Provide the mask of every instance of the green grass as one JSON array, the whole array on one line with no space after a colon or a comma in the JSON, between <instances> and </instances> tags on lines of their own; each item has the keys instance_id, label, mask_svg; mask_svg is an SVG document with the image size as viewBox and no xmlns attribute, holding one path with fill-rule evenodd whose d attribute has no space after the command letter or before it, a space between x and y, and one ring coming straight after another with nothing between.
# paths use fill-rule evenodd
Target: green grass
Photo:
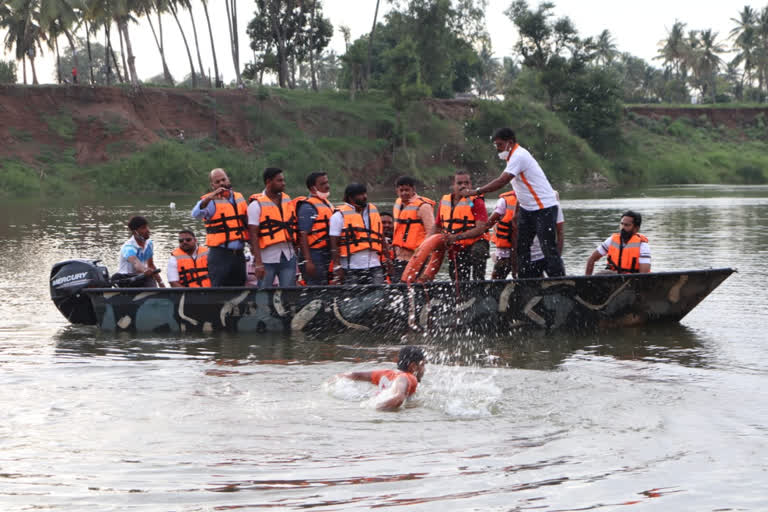
<instances>
[{"instance_id":1,"label":"green grass","mask_svg":"<svg viewBox=\"0 0 768 512\"><path fill-rule=\"evenodd\" d=\"M77 129L77 125L72 117L71 113L62 108L55 114L44 114L41 116L51 131L55 133L60 137L67 140L73 139Z\"/></svg>"}]
</instances>

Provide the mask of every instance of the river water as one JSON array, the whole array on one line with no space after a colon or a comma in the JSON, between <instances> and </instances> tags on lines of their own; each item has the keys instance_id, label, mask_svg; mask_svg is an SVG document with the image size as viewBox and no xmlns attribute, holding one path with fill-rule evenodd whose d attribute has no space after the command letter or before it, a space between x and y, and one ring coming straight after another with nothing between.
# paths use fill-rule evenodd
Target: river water
<instances>
[{"instance_id":1,"label":"river water","mask_svg":"<svg viewBox=\"0 0 768 512\"><path fill-rule=\"evenodd\" d=\"M178 228L198 225L187 217L193 202L176 197L177 209L170 209L167 199L104 201L94 198L80 204L0 203L0 407L0 511L50 509L59 511L342 510L395 507L399 510L618 510L632 504L632 510L768 510L768 352L765 304L768 300L768 187L685 187L635 191L614 198L564 196L566 236L565 262L569 273L579 274L595 246L617 228L620 211L631 208L644 213L643 231L650 239L655 271L729 266L739 269L678 325L605 331L591 335L523 333L506 338L421 339L362 338L345 334L320 340L293 335L213 335L155 336L107 333L67 324L50 302L46 278L52 263L73 257L99 257L114 271L120 244L128 237L123 223L138 211L150 218L159 266L164 267ZM372 390L365 384L329 380L339 372L391 366L400 342L423 344L429 355L428 369L415 397L400 411L385 414L371 407Z\"/></svg>"}]
</instances>

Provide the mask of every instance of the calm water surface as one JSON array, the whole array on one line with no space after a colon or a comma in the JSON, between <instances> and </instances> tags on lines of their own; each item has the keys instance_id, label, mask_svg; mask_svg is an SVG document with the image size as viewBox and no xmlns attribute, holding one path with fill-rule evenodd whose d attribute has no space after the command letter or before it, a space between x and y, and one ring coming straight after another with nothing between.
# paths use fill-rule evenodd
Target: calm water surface
<instances>
[{"instance_id":1,"label":"calm water surface","mask_svg":"<svg viewBox=\"0 0 768 512\"><path fill-rule=\"evenodd\" d=\"M678 325L608 331L588 336L524 334L506 338L388 339L341 334L329 339L261 335L157 336L103 333L91 328L67 325L48 298L47 275L52 264L71 257L98 257L114 271L127 217L140 211L150 219L159 265L164 267L178 228L197 225L187 217L193 202L176 198L177 210L168 207L169 200L104 202L94 198L83 204L0 203L0 407L0 510L140 511L253 510L356 510L381 507L402 510L624 510L768 510L768 352L765 304L768 299L768 188L690 187L636 191L615 199L563 197L566 226L565 264L570 273L580 273L595 246L617 228L619 212L631 207L644 213L643 231L650 239L655 270L732 266L740 269ZM389 366L401 342L423 344L432 359L415 399L395 414L378 412L370 406L371 388L360 383L328 382L335 373Z\"/></svg>"}]
</instances>

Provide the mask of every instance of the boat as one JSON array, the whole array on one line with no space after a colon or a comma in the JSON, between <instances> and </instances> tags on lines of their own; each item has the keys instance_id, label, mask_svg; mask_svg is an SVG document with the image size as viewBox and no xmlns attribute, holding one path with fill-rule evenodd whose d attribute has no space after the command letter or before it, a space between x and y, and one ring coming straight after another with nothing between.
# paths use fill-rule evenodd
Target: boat
<instances>
[{"instance_id":1,"label":"boat","mask_svg":"<svg viewBox=\"0 0 768 512\"><path fill-rule=\"evenodd\" d=\"M96 260L77 259L58 263L51 269L50 286L52 299L61 313L72 323L94 325L109 331L156 332L299 332L326 335L349 331L395 334L415 331L433 334L448 332L501 335L527 329L579 331L680 321L736 269L722 268L637 274L578 276L458 282L433 282L406 284L305 286L265 289L246 287L180 288L116 288L111 286L107 269Z\"/></svg>"}]
</instances>

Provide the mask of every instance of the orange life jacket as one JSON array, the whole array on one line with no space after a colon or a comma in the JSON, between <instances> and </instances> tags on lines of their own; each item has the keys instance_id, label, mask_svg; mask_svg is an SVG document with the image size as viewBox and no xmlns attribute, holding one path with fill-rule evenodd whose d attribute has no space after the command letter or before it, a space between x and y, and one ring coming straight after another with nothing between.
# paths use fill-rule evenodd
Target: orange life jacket
<instances>
[{"instance_id":1,"label":"orange life jacket","mask_svg":"<svg viewBox=\"0 0 768 512\"><path fill-rule=\"evenodd\" d=\"M500 195L499 200L505 201L506 205L505 215L500 219L496 225L492 239L494 245L498 248L512 248L512 236L516 228L515 212L517 203L517 197L514 191L510 191Z\"/></svg>"},{"instance_id":2,"label":"orange life jacket","mask_svg":"<svg viewBox=\"0 0 768 512\"><path fill-rule=\"evenodd\" d=\"M398 370L386 369L388 370L375 370L371 372L371 383L381 388L385 389L392 385L396 379L402 376L406 377L408 384L406 392L406 396L410 396L415 393L419 382L417 377L411 373Z\"/></svg>"},{"instance_id":3,"label":"orange life jacket","mask_svg":"<svg viewBox=\"0 0 768 512\"><path fill-rule=\"evenodd\" d=\"M608 263L606 268L621 273L638 273L639 269L640 247L642 242L647 244L648 240L645 236L638 233L634 234L626 244L622 244L620 233L614 233L611 238L611 241L607 256Z\"/></svg>"},{"instance_id":4,"label":"orange life jacket","mask_svg":"<svg viewBox=\"0 0 768 512\"><path fill-rule=\"evenodd\" d=\"M432 207L436 206L434 200L419 196L415 196L407 205L403 205L400 197L396 200L393 211L394 221L394 232L392 241L392 245L402 247L411 250L415 250L422 243L426 236L425 228L419 214L419 210L422 205L426 203Z\"/></svg>"},{"instance_id":5,"label":"orange life jacket","mask_svg":"<svg viewBox=\"0 0 768 512\"><path fill-rule=\"evenodd\" d=\"M233 191L229 191L234 199L234 206L230 198L224 199L212 199L215 206L214 215L209 219L205 220L206 235L206 246L211 247L225 246L228 242L240 240L245 241L249 240L250 236L247 227L247 204L245 199L240 193Z\"/></svg>"},{"instance_id":6,"label":"orange life jacket","mask_svg":"<svg viewBox=\"0 0 768 512\"><path fill-rule=\"evenodd\" d=\"M311 230L307 235L309 248L312 249L321 249L327 247L329 243L329 220L334 211L333 206L329 201L313 196L306 197L302 196L294 199L296 214L298 218L298 211L301 202L306 202L314 206L317 212Z\"/></svg>"},{"instance_id":7,"label":"orange life jacket","mask_svg":"<svg viewBox=\"0 0 768 512\"><path fill-rule=\"evenodd\" d=\"M472 208L473 200L481 196L462 197L454 206L451 201L451 195L447 194L442 197L439 209L439 216L442 224L441 227L444 232L451 234L459 233L470 230L476 226L476 220ZM480 239L490 239L487 232L477 237L458 241L457 244L465 247L473 244Z\"/></svg>"},{"instance_id":8,"label":"orange life jacket","mask_svg":"<svg viewBox=\"0 0 768 512\"><path fill-rule=\"evenodd\" d=\"M204 246L198 246L195 258L187 253L180 248L176 248L171 254L176 258L180 284L185 287L210 287L211 283L208 274L208 248Z\"/></svg>"},{"instance_id":9,"label":"orange life jacket","mask_svg":"<svg viewBox=\"0 0 768 512\"><path fill-rule=\"evenodd\" d=\"M293 243L294 239L296 218L295 215L295 204L287 194L281 192L281 206L276 205L266 194L261 193L251 195L248 202L258 201L261 209L258 228L259 242L259 247L262 249L278 243Z\"/></svg>"},{"instance_id":10,"label":"orange life jacket","mask_svg":"<svg viewBox=\"0 0 768 512\"><path fill-rule=\"evenodd\" d=\"M362 213L358 213L354 207L347 204L340 205L337 209L343 216L343 226L340 239L340 256L346 257L357 252L368 249L376 252L382 255L383 249L383 233L381 220L377 209L374 205L369 203L368 205L369 221L370 228L366 228L363 218Z\"/></svg>"}]
</instances>

